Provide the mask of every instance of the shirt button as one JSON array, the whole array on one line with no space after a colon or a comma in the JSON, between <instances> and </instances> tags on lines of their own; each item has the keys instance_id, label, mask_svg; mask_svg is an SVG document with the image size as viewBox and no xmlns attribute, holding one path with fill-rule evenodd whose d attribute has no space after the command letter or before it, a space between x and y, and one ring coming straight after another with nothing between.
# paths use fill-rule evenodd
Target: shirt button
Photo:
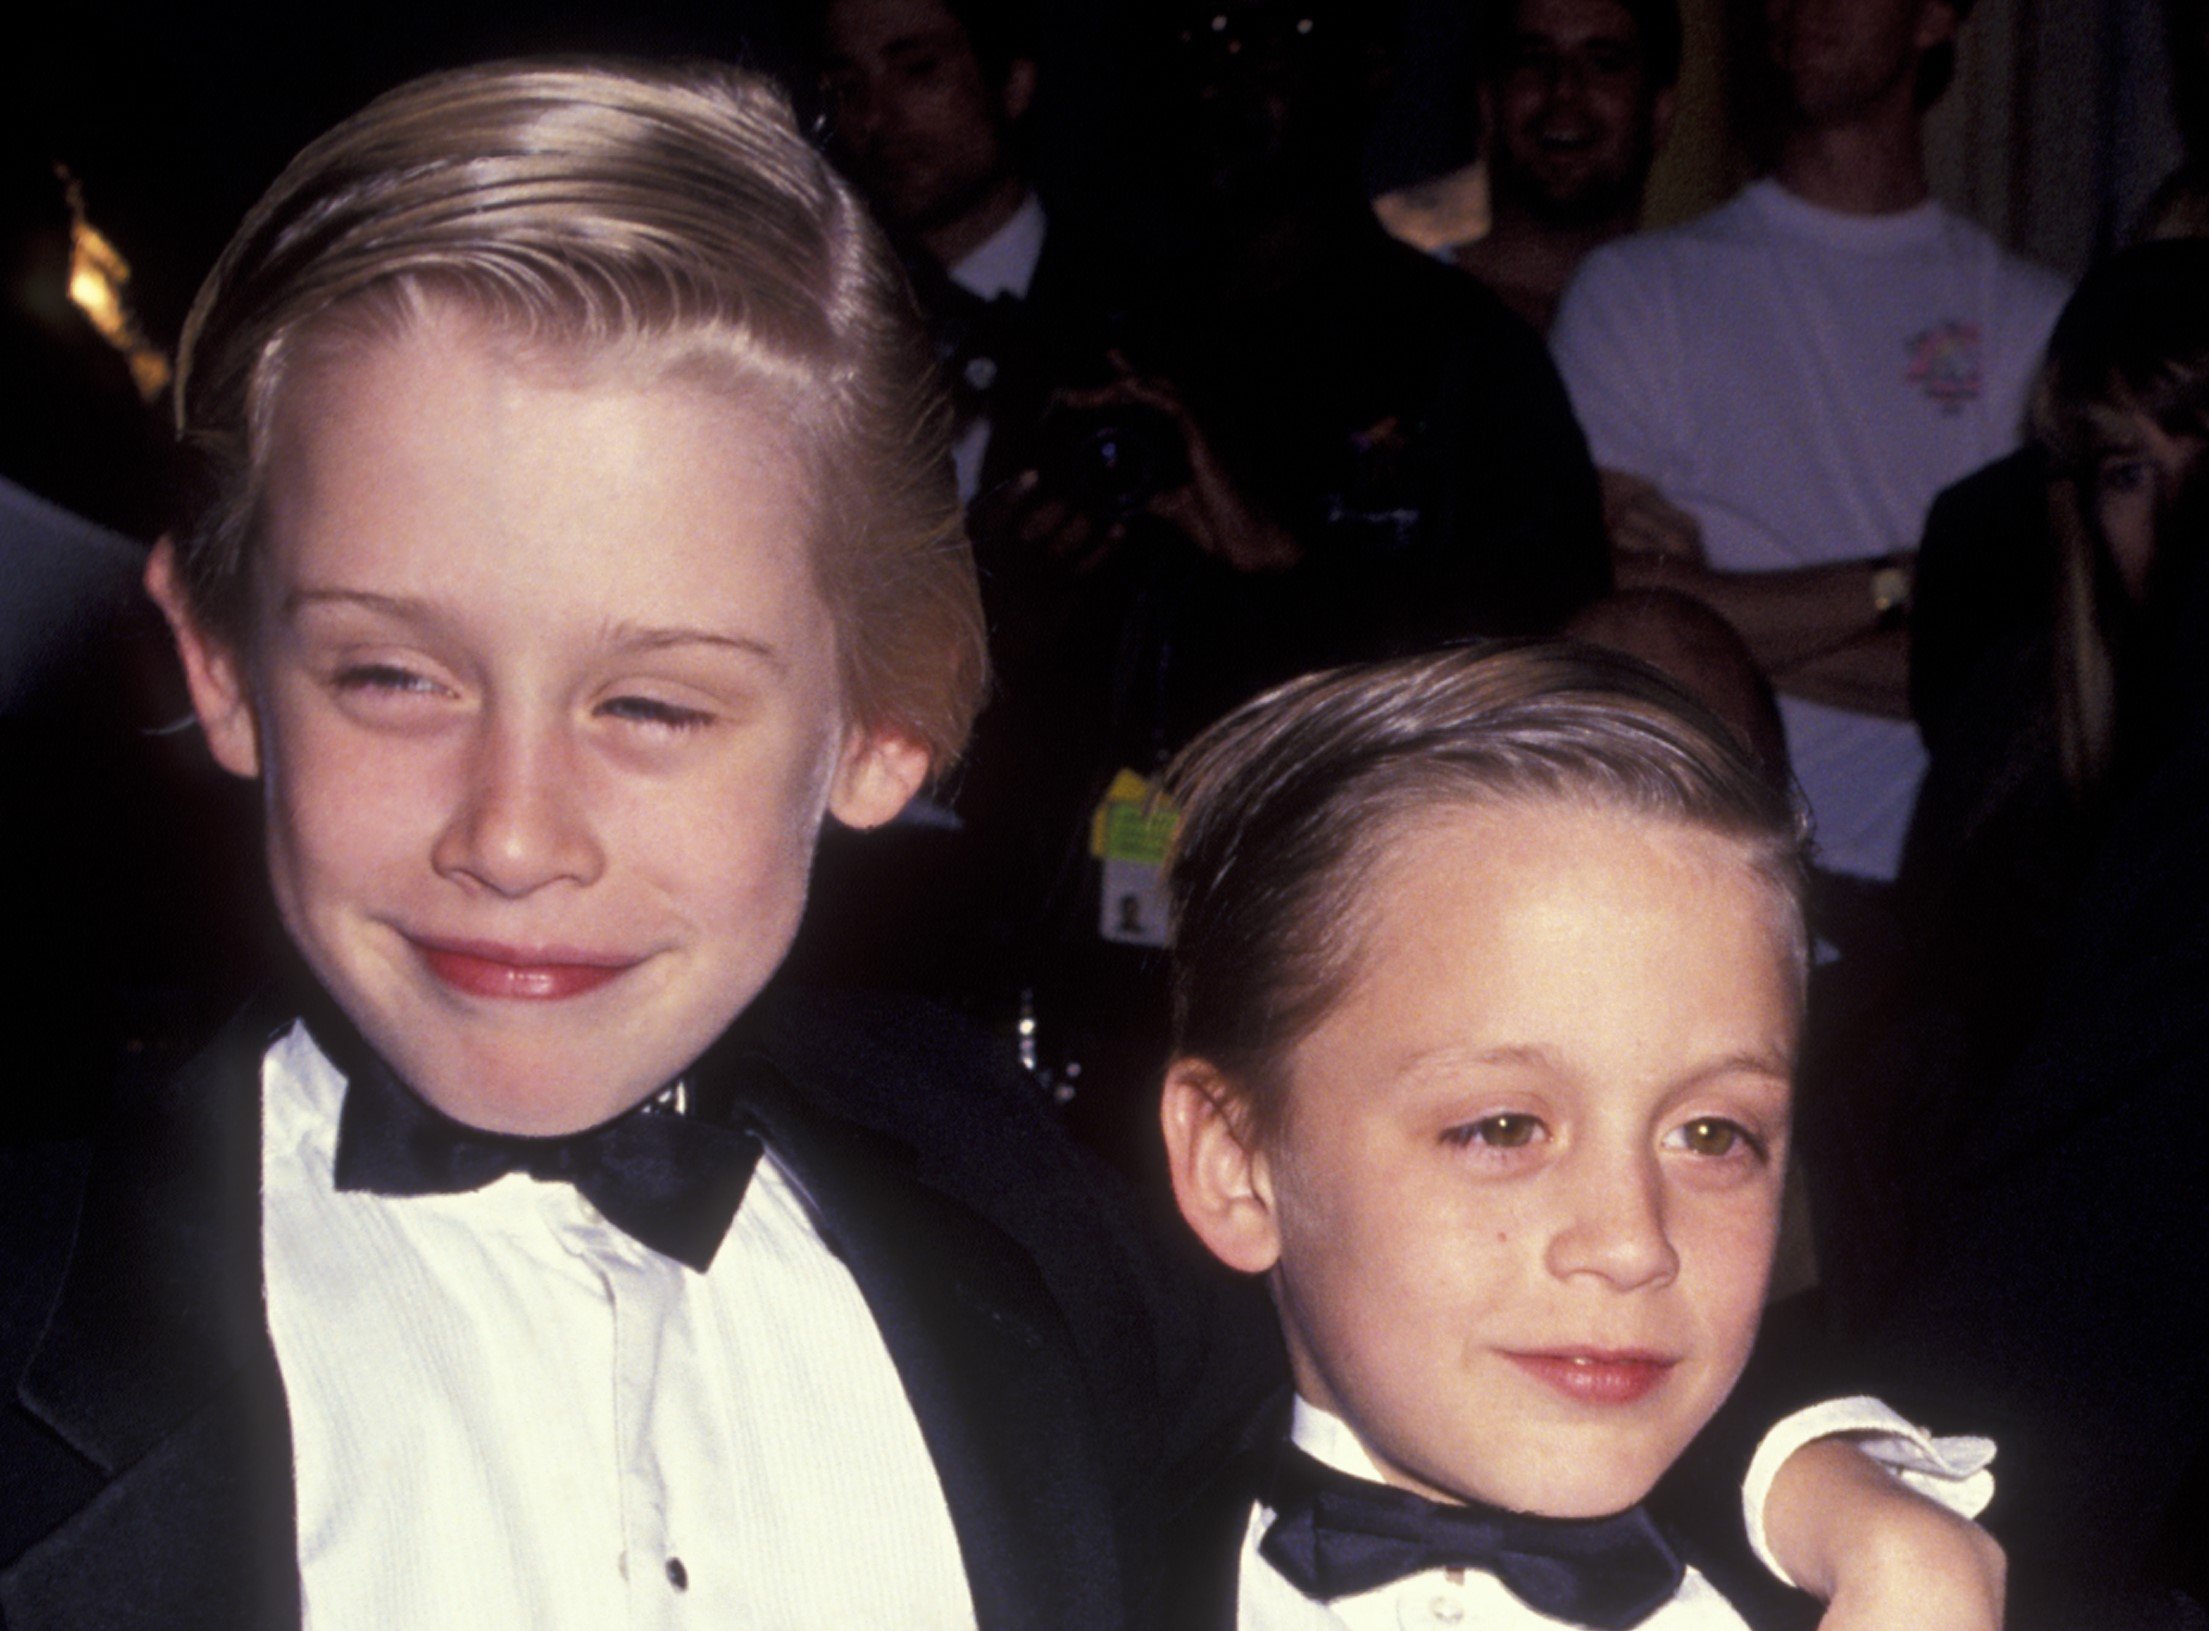
<instances>
[{"instance_id":1,"label":"shirt button","mask_svg":"<svg viewBox=\"0 0 2209 1631\"><path fill-rule=\"evenodd\" d=\"M686 1567L679 1557L671 1557L667 1561L665 1567L666 1576L671 1586L678 1592L687 1590L689 1581Z\"/></svg>"},{"instance_id":2,"label":"shirt button","mask_svg":"<svg viewBox=\"0 0 2209 1631\"><path fill-rule=\"evenodd\" d=\"M1436 1623L1443 1625L1456 1625L1463 1620L1465 1612L1463 1604L1451 1596L1438 1595L1429 1602L1429 1612Z\"/></svg>"}]
</instances>

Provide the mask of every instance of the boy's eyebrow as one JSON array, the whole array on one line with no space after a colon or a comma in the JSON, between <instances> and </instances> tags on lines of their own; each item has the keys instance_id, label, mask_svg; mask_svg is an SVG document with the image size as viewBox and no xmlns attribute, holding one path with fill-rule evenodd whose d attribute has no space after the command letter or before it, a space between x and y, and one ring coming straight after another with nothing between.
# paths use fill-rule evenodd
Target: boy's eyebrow
<instances>
[{"instance_id":1,"label":"boy's eyebrow","mask_svg":"<svg viewBox=\"0 0 2209 1631\"><path fill-rule=\"evenodd\" d=\"M708 645L755 657L783 672L787 665L781 653L770 643L744 635L687 626L649 626L621 623L608 626L607 644L629 650L654 650L686 645ZM313 605L353 605L403 622L435 622L441 619L435 604L416 597L361 590L330 588L299 588L286 593L282 606L286 617Z\"/></svg>"},{"instance_id":2,"label":"boy's eyebrow","mask_svg":"<svg viewBox=\"0 0 2209 1631\"><path fill-rule=\"evenodd\" d=\"M1389 1075L1394 1080L1409 1081L1435 1070L1453 1070L1469 1066L1524 1066L1553 1071L1562 1071L1562 1064L1554 1052L1540 1044L1512 1044L1470 1051L1458 1044L1451 1043L1410 1054L1401 1058Z\"/></svg>"},{"instance_id":3,"label":"boy's eyebrow","mask_svg":"<svg viewBox=\"0 0 2209 1631\"><path fill-rule=\"evenodd\" d=\"M1410 1077L1439 1065L1526 1066L1562 1073L1567 1067L1555 1052L1542 1044L1507 1044L1467 1053L1451 1046L1432 1050L1406 1058L1395 1073L1399 1078ZM1793 1070L1786 1050L1769 1051L1750 1049L1733 1052L1705 1061L1674 1083L1675 1090L1731 1074L1760 1074L1784 1083L1792 1080Z\"/></svg>"},{"instance_id":4,"label":"boy's eyebrow","mask_svg":"<svg viewBox=\"0 0 2209 1631\"><path fill-rule=\"evenodd\" d=\"M780 672L787 666L781 653L770 643L750 637L726 632L680 626L650 627L618 623L609 629L609 643L630 650L654 650L677 646L700 644L727 649L762 659Z\"/></svg>"},{"instance_id":5,"label":"boy's eyebrow","mask_svg":"<svg viewBox=\"0 0 2209 1631\"><path fill-rule=\"evenodd\" d=\"M1682 1086L1698 1083L1713 1077L1731 1074L1755 1074L1768 1076L1784 1082L1791 1081L1794 1073L1792 1065L1786 1053L1750 1050L1728 1054L1707 1063L1684 1079Z\"/></svg>"},{"instance_id":6,"label":"boy's eyebrow","mask_svg":"<svg viewBox=\"0 0 2209 1631\"><path fill-rule=\"evenodd\" d=\"M420 621L433 616L429 603L413 598L357 590L305 588L293 588L283 597L282 610L287 618L305 607L328 604L351 604L395 618Z\"/></svg>"}]
</instances>

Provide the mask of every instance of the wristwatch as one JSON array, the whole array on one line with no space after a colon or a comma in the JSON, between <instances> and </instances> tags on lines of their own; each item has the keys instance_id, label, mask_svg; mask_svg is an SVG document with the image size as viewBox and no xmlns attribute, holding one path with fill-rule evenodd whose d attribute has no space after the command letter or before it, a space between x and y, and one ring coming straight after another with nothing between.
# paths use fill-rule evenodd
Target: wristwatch
<instances>
[{"instance_id":1,"label":"wristwatch","mask_svg":"<svg viewBox=\"0 0 2209 1631\"><path fill-rule=\"evenodd\" d=\"M1900 627L1907 621L1914 590L1914 555L1904 552L1886 557L1874 569L1870 578L1870 590L1875 626L1884 629Z\"/></svg>"}]
</instances>

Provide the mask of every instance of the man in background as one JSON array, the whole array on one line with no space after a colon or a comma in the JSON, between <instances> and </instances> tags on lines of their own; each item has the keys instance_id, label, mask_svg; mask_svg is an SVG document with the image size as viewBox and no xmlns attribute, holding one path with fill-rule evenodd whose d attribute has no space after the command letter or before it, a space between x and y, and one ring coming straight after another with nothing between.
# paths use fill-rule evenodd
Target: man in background
<instances>
[{"instance_id":1,"label":"man in background","mask_svg":"<svg viewBox=\"0 0 2209 1631\"><path fill-rule=\"evenodd\" d=\"M1009 381L1027 359L1011 313L1034 292L1049 223L1022 163L1021 126L1035 95L1037 68L1024 10L991 0L830 0L821 18L822 83L837 154L902 246L943 350L961 421L953 449L962 497L971 502L979 491L995 418Z\"/></svg>"},{"instance_id":2,"label":"man in background","mask_svg":"<svg viewBox=\"0 0 2209 1631\"><path fill-rule=\"evenodd\" d=\"M1621 586L1674 587L1702 598L1734 622L1781 696L1793 761L1818 818L1823 865L1851 880L1892 879L1924 759L1906 710L1907 617L1914 552L1932 496L2017 443L2025 391L2064 293L2056 278L2015 258L1929 197L1921 119L1952 71L1958 0L1766 0L1764 48L1781 115L1774 171L1718 210L1676 229L1621 240L1591 254L1563 300L1551 342L1605 483L1606 520Z\"/></svg>"},{"instance_id":3,"label":"man in background","mask_svg":"<svg viewBox=\"0 0 2209 1631\"><path fill-rule=\"evenodd\" d=\"M1676 0L1507 0L1491 9L1481 52L1480 98L1487 141L1491 223L1486 235L1454 247L1453 258L1534 327L1547 331L1568 281L1590 251L1637 228L1649 172L1669 130L1681 60L1682 32Z\"/></svg>"}]
</instances>

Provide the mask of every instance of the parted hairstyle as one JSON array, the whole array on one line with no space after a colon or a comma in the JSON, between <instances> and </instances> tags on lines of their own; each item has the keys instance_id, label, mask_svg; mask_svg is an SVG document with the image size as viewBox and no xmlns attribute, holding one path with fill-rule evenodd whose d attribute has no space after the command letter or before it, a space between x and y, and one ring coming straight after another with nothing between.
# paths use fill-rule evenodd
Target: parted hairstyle
<instances>
[{"instance_id":1,"label":"parted hairstyle","mask_svg":"<svg viewBox=\"0 0 2209 1631\"><path fill-rule=\"evenodd\" d=\"M302 150L248 215L197 295L180 342L174 413L185 473L175 535L187 596L208 627L233 641L246 633L265 458L288 372L321 349L402 329L428 304L453 303L533 358L703 373L764 405L811 476L816 578L835 616L843 694L854 719L922 742L940 769L959 753L986 683L983 627L974 570L948 456L948 414L902 270L856 196L802 135L781 92L760 76L728 66L671 67L572 60L493 64L428 75L387 93Z\"/></svg>"},{"instance_id":2,"label":"parted hairstyle","mask_svg":"<svg viewBox=\"0 0 2209 1631\"><path fill-rule=\"evenodd\" d=\"M1407 822L1443 807L1561 802L1633 813L1734 839L1773 894L1775 928L1800 984L1808 960L1803 905L1810 828L1801 797L1757 768L1725 726L1655 670L1624 656L1569 641L1487 643L1309 675L1261 695L1209 728L1168 767L1163 790L1181 814L1168 871L1175 1054L1207 1060L1232 1085L1235 1112L1261 1137L1279 1128L1288 1055L1349 990L1365 947L1367 886L1387 847Z\"/></svg>"}]
</instances>

